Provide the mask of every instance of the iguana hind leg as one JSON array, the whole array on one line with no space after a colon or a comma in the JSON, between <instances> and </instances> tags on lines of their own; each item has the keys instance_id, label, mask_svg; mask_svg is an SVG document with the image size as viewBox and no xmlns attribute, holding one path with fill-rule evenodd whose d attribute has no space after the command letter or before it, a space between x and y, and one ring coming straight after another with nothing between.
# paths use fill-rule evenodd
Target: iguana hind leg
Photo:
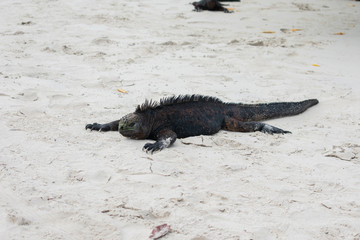
<instances>
[{"instance_id":1,"label":"iguana hind leg","mask_svg":"<svg viewBox=\"0 0 360 240\"><path fill-rule=\"evenodd\" d=\"M101 124L97 123L89 124L86 125L85 129L90 129L91 131L93 130L105 132L110 131L118 131L119 121L120 120L115 120L117 121L109 122L111 123Z\"/></svg>"},{"instance_id":2,"label":"iguana hind leg","mask_svg":"<svg viewBox=\"0 0 360 240\"><path fill-rule=\"evenodd\" d=\"M289 131L283 130L279 128L260 122L242 122L237 120L237 119L230 117L226 116L222 126L222 129L239 132L251 132L260 131L264 133L274 134L279 134L292 133Z\"/></svg>"}]
</instances>

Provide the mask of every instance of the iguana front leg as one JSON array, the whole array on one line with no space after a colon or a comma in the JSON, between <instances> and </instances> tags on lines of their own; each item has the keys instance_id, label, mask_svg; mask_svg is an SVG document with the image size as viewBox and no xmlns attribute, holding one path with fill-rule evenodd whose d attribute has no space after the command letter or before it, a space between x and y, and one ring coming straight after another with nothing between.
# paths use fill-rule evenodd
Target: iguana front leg
<instances>
[{"instance_id":1,"label":"iguana front leg","mask_svg":"<svg viewBox=\"0 0 360 240\"><path fill-rule=\"evenodd\" d=\"M196 6L195 5L195 9L192 11L201 12L202 10L200 7Z\"/></svg>"},{"instance_id":2,"label":"iguana front leg","mask_svg":"<svg viewBox=\"0 0 360 240\"><path fill-rule=\"evenodd\" d=\"M101 124L97 123L89 124L86 125L85 129L90 129L91 131L93 130L105 132L108 131L118 131L119 121L120 120L115 120L117 121L109 122L111 123Z\"/></svg>"},{"instance_id":3,"label":"iguana front leg","mask_svg":"<svg viewBox=\"0 0 360 240\"><path fill-rule=\"evenodd\" d=\"M160 131L159 132L156 136L156 142L154 143L146 143L143 148L144 151L152 153L156 151L160 151L165 148L168 147L175 142L177 137L176 133L169 129L165 129Z\"/></svg>"},{"instance_id":4,"label":"iguana front leg","mask_svg":"<svg viewBox=\"0 0 360 240\"><path fill-rule=\"evenodd\" d=\"M260 122L241 122L234 118L226 116L224 122L222 126L223 129L231 131L242 132L251 132L260 131L264 133L274 134L279 134L292 133L289 131L283 130L279 128Z\"/></svg>"}]
</instances>

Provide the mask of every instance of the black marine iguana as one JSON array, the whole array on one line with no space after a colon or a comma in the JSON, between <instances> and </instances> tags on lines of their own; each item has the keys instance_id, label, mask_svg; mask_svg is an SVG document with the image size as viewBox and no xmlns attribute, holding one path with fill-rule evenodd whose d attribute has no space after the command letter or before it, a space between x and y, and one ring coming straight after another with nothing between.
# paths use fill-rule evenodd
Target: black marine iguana
<instances>
[{"instance_id":1,"label":"black marine iguana","mask_svg":"<svg viewBox=\"0 0 360 240\"><path fill-rule=\"evenodd\" d=\"M226 6L222 4L217 0L201 0L198 2L194 2L191 4L195 7L195 11L199 11L198 12L203 10L216 11L225 11L223 12L228 13L232 12L223 6Z\"/></svg>"},{"instance_id":2,"label":"black marine iguana","mask_svg":"<svg viewBox=\"0 0 360 240\"><path fill-rule=\"evenodd\" d=\"M119 120L104 124L95 123L86 125L85 129L104 131L119 131L123 136L135 139L151 139L157 141L154 143L146 143L142 149L150 152L159 151L169 146L175 142L176 138L184 138L192 136L205 135L211 135L217 133L220 129L239 132L252 132L259 131L271 134L283 134L291 132L260 122L262 120L270 119L300 114L310 107L318 103L318 99L311 99L300 102L285 102L254 104L230 103L224 103L219 98L197 95L185 95L181 96L164 98L157 102L146 100L144 104L138 105L135 112L126 115Z\"/></svg>"}]
</instances>

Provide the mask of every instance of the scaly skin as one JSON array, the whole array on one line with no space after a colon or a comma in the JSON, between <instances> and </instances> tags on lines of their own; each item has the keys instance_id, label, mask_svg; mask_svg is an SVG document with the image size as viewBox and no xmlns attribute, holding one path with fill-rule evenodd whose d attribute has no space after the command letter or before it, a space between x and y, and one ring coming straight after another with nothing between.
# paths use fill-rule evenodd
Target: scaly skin
<instances>
[{"instance_id":1,"label":"scaly skin","mask_svg":"<svg viewBox=\"0 0 360 240\"><path fill-rule=\"evenodd\" d=\"M195 11L199 11L198 12L203 10L216 11L223 11L226 13L230 13L230 11L226 8L217 0L201 0L198 2L194 2L191 4L195 7Z\"/></svg>"},{"instance_id":2,"label":"scaly skin","mask_svg":"<svg viewBox=\"0 0 360 240\"><path fill-rule=\"evenodd\" d=\"M119 120L104 124L95 123L86 125L86 129L101 131L119 131L123 136L135 139L151 139L157 141L154 143L149 143L145 144L143 149L152 153L168 147L175 142L177 138L184 138L192 136L205 135L211 135L216 133L222 129L224 130L240 132L252 132L259 131L271 134L284 134L290 132L258 121L300 114L310 107L318 103L317 99L311 99L300 102L285 102L261 104L257 104L225 103L216 98L197 95L186 95L161 99L159 103L150 101L146 101L143 105L139 105L134 113L127 114Z\"/></svg>"}]
</instances>

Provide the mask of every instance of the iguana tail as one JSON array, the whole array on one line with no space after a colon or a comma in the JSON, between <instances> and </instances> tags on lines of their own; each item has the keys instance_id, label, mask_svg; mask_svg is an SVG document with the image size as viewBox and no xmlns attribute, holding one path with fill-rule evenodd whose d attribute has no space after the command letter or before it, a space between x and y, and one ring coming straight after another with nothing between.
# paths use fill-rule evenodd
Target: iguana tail
<instances>
[{"instance_id":1,"label":"iguana tail","mask_svg":"<svg viewBox=\"0 0 360 240\"><path fill-rule=\"evenodd\" d=\"M259 104L230 104L232 105L230 113L232 116L240 121L260 121L270 119L283 117L296 115L301 113L320 102L316 99L310 99L305 101L297 102L282 102Z\"/></svg>"}]
</instances>

